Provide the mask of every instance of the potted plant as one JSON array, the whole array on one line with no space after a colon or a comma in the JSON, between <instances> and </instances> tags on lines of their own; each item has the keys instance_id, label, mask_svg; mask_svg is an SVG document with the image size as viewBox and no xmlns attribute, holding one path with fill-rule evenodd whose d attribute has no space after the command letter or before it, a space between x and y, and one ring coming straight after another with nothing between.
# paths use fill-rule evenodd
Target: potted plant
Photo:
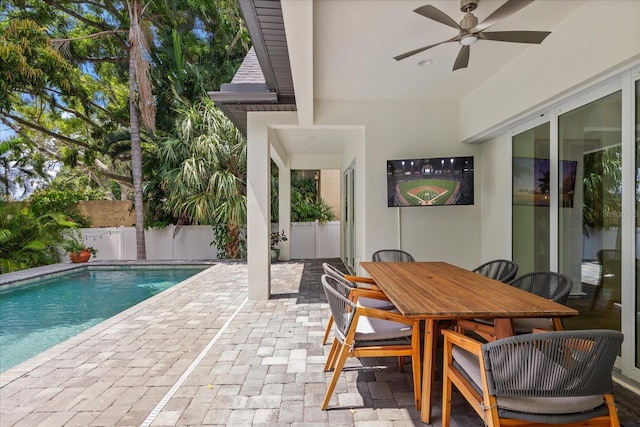
<instances>
[{"instance_id":1,"label":"potted plant","mask_svg":"<svg viewBox=\"0 0 640 427\"><path fill-rule=\"evenodd\" d=\"M78 231L78 237L72 236L67 237L63 243L63 248L69 255L72 262L76 263L87 262L91 256L95 256L99 252L95 248L86 245L83 241L81 236Z\"/></svg>"},{"instance_id":2,"label":"potted plant","mask_svg":"<svg viewBox=\"0 0 640 427\"><path fill-rule=\"evenodd\" d=\"M288 239L283 229L280 233L276 231L272 231L270 236L271 258L271 262L276 263L279 257L279 253L280 249L276 247L280 242L288 241Z\"/></svg>"}]
</instances>

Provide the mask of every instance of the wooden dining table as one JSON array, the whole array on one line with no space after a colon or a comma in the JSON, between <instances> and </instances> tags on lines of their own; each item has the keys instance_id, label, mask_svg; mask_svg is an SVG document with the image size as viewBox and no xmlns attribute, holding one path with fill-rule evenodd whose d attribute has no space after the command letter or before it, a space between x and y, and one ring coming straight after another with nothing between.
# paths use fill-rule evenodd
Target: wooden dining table
<instances>
[{"instance_id":1,"label":"wooden dining table","mask_svg":"<svg viewBox=\"0 0 640 427\"><path fill-rule=\"evenodd\" d=\"M494 319L496 339L514 335L511 319L539 317L548 318L558 318L578 315L577 311L566 306L454 265L444 262L360 262L361 266L395 306L406 317L424 319L425 324L422 389L421 404L421 421L430 424L435 365L435 354L439 321L448 320L483 318Z\"/></svg>"}]
</instances>

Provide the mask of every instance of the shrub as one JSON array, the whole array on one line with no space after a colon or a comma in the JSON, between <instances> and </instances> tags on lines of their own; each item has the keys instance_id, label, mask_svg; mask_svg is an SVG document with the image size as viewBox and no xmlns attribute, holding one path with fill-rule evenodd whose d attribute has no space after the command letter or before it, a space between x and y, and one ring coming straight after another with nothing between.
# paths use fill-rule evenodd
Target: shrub
<instances>
[{"instance_id":1,"label":"shrub","mask_svg":"<svg viewBox=\"0 0 640 427\"><path fill-rule=\"evenodd\" d=\"M28 206L20 204L0 202L0 272L5 273L60 262L60 253L58 249L64 240L63 231L75 227L74 223L67 220L63 214L52 213L36 216Z\"/></svg>"}]
</instances>

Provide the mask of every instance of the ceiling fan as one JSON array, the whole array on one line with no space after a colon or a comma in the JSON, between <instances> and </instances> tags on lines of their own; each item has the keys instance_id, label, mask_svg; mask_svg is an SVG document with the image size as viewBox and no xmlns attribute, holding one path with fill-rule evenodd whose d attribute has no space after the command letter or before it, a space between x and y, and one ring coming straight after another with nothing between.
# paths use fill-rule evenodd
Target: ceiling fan
<instances>
[{"instance_id":1,"label":"ceiling fan","mask_svg":"<svg viewBox=\"0 0 640 427\"><path fill-rule=\"evenodd\" d=\"M413 50L394 57L398 61L444 43L458 42L462 45L453 67L453 71L468 67L470 51L470 46L479 40L540 44L551 33L544 31L514 31L484 32L491 26L521 9L535 0L508 0L485 19L482 23L478 24L478 19L472 12L477 8L479 0L461 0L460 10L466 14L459 24L446 14L432 5L425 5L413 10L418 14L458 30L459 34L454 37L444 41Z\"/></svg>"}]
</instances>

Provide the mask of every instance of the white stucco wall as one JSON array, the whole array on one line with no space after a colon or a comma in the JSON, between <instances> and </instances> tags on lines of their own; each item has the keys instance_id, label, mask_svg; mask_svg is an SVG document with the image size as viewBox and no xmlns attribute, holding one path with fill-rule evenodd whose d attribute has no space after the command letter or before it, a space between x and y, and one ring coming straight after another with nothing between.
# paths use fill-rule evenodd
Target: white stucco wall
<instances>
[{"instance_id":1,"label":"white stucco wall","mask_svg":"<svg viewBox=\"0 0 640 427\"><path fill-rule=\"evenodd\" d=\"M345 167L356 157L356 177L358 216L356 222L358 230L357 253L360 260L369 260L374 251L385 248L400 248L409 252L418 260L441 260L472 268L478 265L480 258L480 171L476 171L476 205L470 206L387 208L386 179L386 161L394 159L472 155L479 163L480 147L459 143L457 122L450 118L459 116L456 103L424 103L356 102L324 101L315 103L316 121L317 125L332 124L363 125L365 130L363 143L348 148L343 157Z\"/></svg>"},{"instance_id":2,"label":"white stucco wall","mask_svg":"<svg viewBox=\"0 0 640 427\"><path fill-rule=\"evenodd\" d=\"M460 101L459 130L462 141L470 140L496 130L510 121L528 112L532 112L561 95L570 93L616 68L640 58L640 1L634 0L619 1L615 0L602 1L597 0L586 2L555 28L551 29L552 33L542 44L527 50Z\"/></svg>"},{"instance_id":3,"label":"white stucco wall","mask_svg":"<svg viewBox=\"0 0 640 427\"><path fill-rule=\"evenodd\" d=\"M563 96L568 96L587 84L598 81L613 70L640 58L640 0L612 1L588 1L576 8L574 13L554 28L544 43L517 56L505 67L462 99L453 99L438 103L396 103L385 101L316 100L311 108L313 112L313 126L362 126L362 133L346 144L341 155L342 172L356 160L357 256L359 260L368 260L374 251L381 248L403 248L420 260L443 260L471 268L491 258L511 257L510 216L511 168L509 128ZM386 160L403 158L471 155L475 156L475 206L412 208L386 208ZM318 163L320 159L302 156L291 163ZM291 45L290 52L292 60L298 57L296 46ZM463 144L480 139L489 142L479 145ZM303 32L295 37L312 38L310 34Z\"/></svg>"},{"instance_id":4,"label":"white stucco wall","mask_svg":"<svg viewBox=\"0 0 640 427\"><path fill-rule=\"evenodd\" d=\"M576 10L574 14L558 26L544 43L516 60L463 99L460 104L460 131L462 140L472 140L477 136L495 135L480 145L482 154L482 224L481 247L483 260L511 256L511 206L511 129L518 123L537 117L543 109L595 84L612 73L640 59L640 1L590 1ZM562 43L555 38L553 34L562 35Z\"/></svg>"},{"instance_id":5,"label":"white stucco wall","mask_svg":"<svg viewBox=\"0 0 640 427\"><path fill-rule=\"evenodd\" d=\"M482 171L481 175L480 186L484 191L480 200L481 214L481 243L480 247L481 257L481 262L486 262L493 259L511 259L512 252L511 247L511 199L512 187L511 172L512 168L511 149L511 140L510 135L502 135L484 143L481 147L482 154L480 157L481 161L477 163L477 168Z\"/></svg>"}]
</instances>

